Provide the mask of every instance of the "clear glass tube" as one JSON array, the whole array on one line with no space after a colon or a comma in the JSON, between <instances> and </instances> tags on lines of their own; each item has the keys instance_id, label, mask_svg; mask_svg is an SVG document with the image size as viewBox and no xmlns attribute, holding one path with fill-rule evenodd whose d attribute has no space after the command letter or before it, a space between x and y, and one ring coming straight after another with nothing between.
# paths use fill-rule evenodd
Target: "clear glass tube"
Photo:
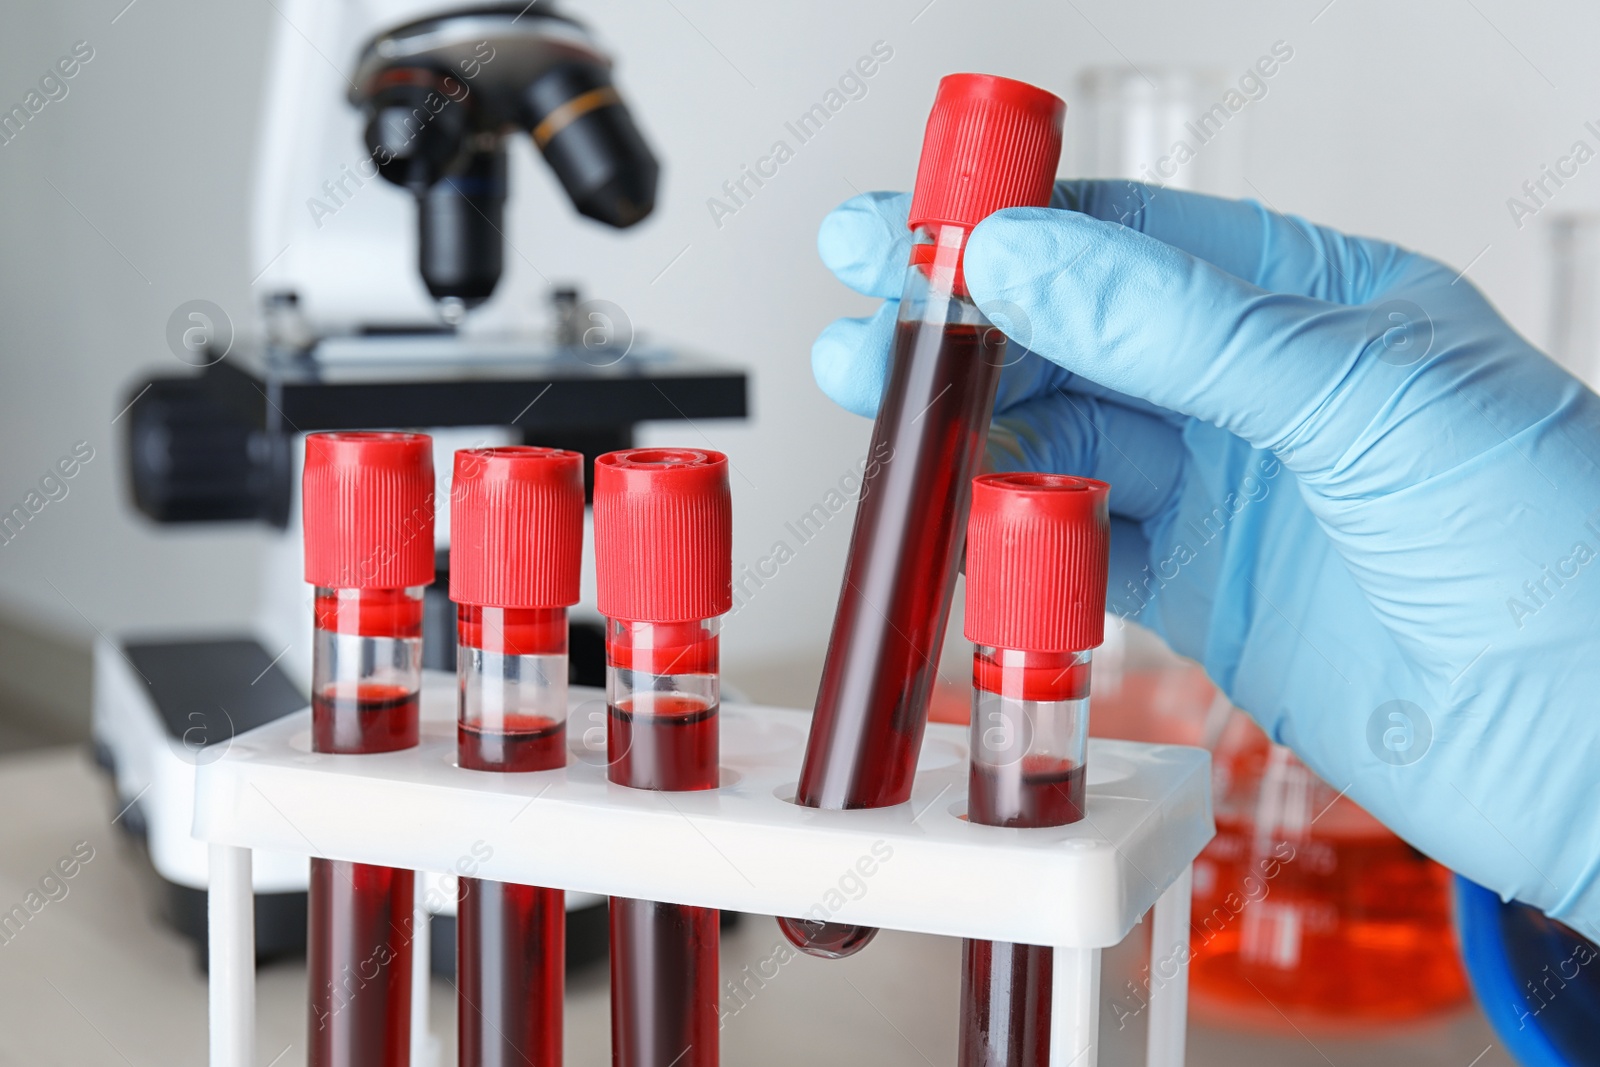
<instances>
[{"instance_id":1,"label":"clear glass tube","mask_svg":"<svg viewBox=\"0 0 1600 1067\"><path fill-rule=\"evenodd\" d=\"M1087 740L1090 652L1048 653L981 647L975 651L968 820L982 825L1032 827L1064 825L1082 819L1085 784L1084 761Z\"/></svg>"},{"instance_id":2,"label":"clear glass tube","mask_svg":"<svg viewBox=\"0 0 1600 1067\"><path fill-rule=\"evenodd\" d=\"M612 620L607 627L608 775L612 782L630 787L668 791L712 789L718 785L719 742L717 717L719 706L718 619L672 624Z\"/></svg>"},{"instance_id":3,"label":"clear glass tube","mask_svg":"<svg viewBox=\"0 0 1600 1067\"><path fill-rule=\"evenodd\" d=\"M565 946L565 896L561 890L462 877L459 882L457 915L458 1055L462 1067L559 1067L562 1058ZM458 608L458 764L467 769L505 773L559 769L566 764L567 609L508 609L461 604Z\"/></svg>"},{"instance_id":4,"label":"clear glass tube","mask_svg":"<svg viewBox=\"0 0 1600 1067\"><path fill-rule=\"evenodd\" d=\"M967 939L963 944L961 1018L958 1042L958 1067L1044 1067L1048 1064L1052 988L1053 952L1049 947Z\"/></svg>"},{"instance_id":5,"label":"clear glass tube","mask_svg":"<svg viewBox=\"0 0 1600 1067\"><path fill-rule=\"evenodd\" d=\"M718 716L720 699L717 619L660 624L614 619L607 622L608 778L619 786L670 791L714 789L718 783ZM615 897L610 900L612 1042L614 1067L715 1067L719 1060L718 977L719 915L714 909Z\"/></svg>"},{"instance_id":6,"label":"clear glass tube","mask_svg":"<svg viewBox=\"0 0 1600 1067\"><path fill-rule=\"evenodd\" d=\"M308 1063L315 1067L351 1067L370 1064L409 1067L414 872L312 857L308 909L309 1028ZM316 589L313 652L313 751L342 754L369 754L403 749L417 745L421 662L423 590L421 586L404 589Z\"/></svg>"},{"instance_id":7,"label":"clear glass tube","mask_svg":"<svg viewBox=\"0 0 1600 1067\"><path fill-rule=\"evenodd\" d=\"M422 586L405 589L333 589L318 587L315 592L316 622L313 645L313 743L314 751L345 754L368 754L414 747L418 741L418 696L421 684Z\"/></svg>"},{"instance_id":8,"label":"clear glass tube","mask_svg":"<svg viewBox=\"0 0 1600 1067\"><path fill-rule=\"evenodd\" d=\"M1551 292L1549 354L1593 389L1600 385L1600 214L1558 214L1550 224L1552 277Z\"/></svg>"},{"instance_id":9,"label":"clear glass tube","mask_svg":"<svg viewBox=\"0 0 1600 1067\"><path fill-rule=\"evenodd\" d=\"M1121 178L1173 188L1229 196L1246 195L1249 191L1243 181L1250 102L1270 92L1270 79L1246 75L1250 82L1242 89L1216 69L1093 67L1079 76L1074 125L1074 172L1084 178ZM1268 61L1275 75L1277 63Z\"/></svg>"},{"instance_id":10,"label":"clear glass tube","mask_svg":"<svg viewBox=\"0 0 1600 1067\"><path fill-rule=\"evenodd\" d=\"M888 380L875 423L846 568L796 798L800 805L831 809L883 807L905 802L910 795L958 567L973 477L979 470L1005 350L1006 335L989 324L966 290L960 262L968 231L955 225L937 225L917 230L899 313ZM870 928L784 917L779 924L797 948L833 959L860 950L872 936Z\"/></svg>"},{"instance_id":11,"label":"clear glass tube","mask_svg":"<svg viewBox=\"0 0 1600 1067\"><path fill-rule=\"evenodd\" d=\"M919 230L900 308L889 379L875 424L845 574L796 798L801 805L834 809L890 806L909 799L964 534L971 479L980 464L1005 345L1004 333L990 326L966 293L959 269L967 231L953 225Z\"/></svg>"},{"instance_id":12,"label":"clear glass tube","mask_svg":"<svg viewBox=\"0 0 1600 1067\"><path fill-rule=\"evenodd\" d=\"M979 646L974 651L968 821L983 825L1031 828L1065 825L1083 818L1091 651L1044 653ZM966 940L964 947L959 1064L963 1067L1046 1067L1049 1056L1052 951L1049 947Z\"/></svg>"},{"instance_id":13,"label":"clear glass tube","mask_svg":"<svg viewBox=\"0 0 1600 1067\"><path fill-rule=\"evenodd\" d=\"M468 769L505 772L546 770L564 766L568 675L566 609L506 609L462 604L458 611L458 762Z\"/></svg>"}]
</instances>

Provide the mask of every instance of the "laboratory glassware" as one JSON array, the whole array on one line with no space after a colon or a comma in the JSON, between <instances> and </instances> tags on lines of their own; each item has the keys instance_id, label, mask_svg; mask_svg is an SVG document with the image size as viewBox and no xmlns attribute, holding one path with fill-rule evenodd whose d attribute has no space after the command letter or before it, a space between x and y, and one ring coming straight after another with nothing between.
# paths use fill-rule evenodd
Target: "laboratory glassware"
<instances>
[{"instance_id":1,"label":"laboratory glassware","mask_svg":"<svg viewBox=\"0 0 1600 1067\"><path fill-rule=\"evenodd\" d=\"M1255 1028L1283 1029L1285 1017L1301 1028L1323 1029L1402 1022L1454 1007L1466 999L1467 986L1451 925L1450 873L1395 835L1338 789L1318 778L1285 746L1275 744L1243 714L1235 712L1214 751L1215 837L1195 863L1191 951L1191 988L1195 1010L1217 1021Z\"/></svg>"},{"instance_id":2,"label":"laboratory glassware","mask_svg":"<svg viewBox=\"0 0 1600 1067\"><path fill-rule=\"evenodd\" d=\"M1109 486L1091 479L1043 473L988 474L974 480L967 543L965 636L974 643L967 820L984 826L1034 828L1066 825L1084 818L1091 655L1103 639L1109 550ZM1050 947L964 940L959 1052L960 1067L1044 1067L1049 1058L1052 952Z\"/></svg>"},{"instance_id":3,"label":"laboratory glassware","mask_svg":"<svg viewBox=\"0 0 1600 1067\"><path fill-rule=\"evenodd\" d=\"M606 618L608 779L619 786L668 792L716 789L719 778L719 620L732 606L731 509L726 456L710 450L638 449L602 455L595 463L594 496L598 607ZM716 909L619 897L610 898L612 1051L614 1067L716 1067L719 1053L718 974L719 915Z\"/></svg>"},{"instance_id":4,"label":"laboratory glassware","mask_svg":"<svg viewBox=\"0 0 1600 1067\"><path fill-rule=\"evenodd\" d=\"M1600 213L1565 213L1552 218L1549 229L1551 261L1551 282L1549 354L1593 389L1600 384Z\"/></svg>"},{"instance_id":5,"label":"laboratory glassware","mask_svg":"<svg viewBox=\"0 0 1600 1067\"><path fill-rule=\"evenodd\" d=\"M568 650L567 609L578 601L584 516L583 459L578 452L515 445L456 451L451 496L450 598L458 605L458 765L476 771L515 773L558 769L566 765ZM562 890L462 876L458 888L457 920L458 1056L462 1067L559 1067L562 1057L565 945L565 895Z\"/></svg>"},{"instance_id":6,"label":"laboratory glassware","mask_svg":"<svg viewBox=\"0 0 1600 1067\"><path fill-rule=\"evenodd\" d=\"M314 752L350 755L390 752L417 746L424 588L434 577L434 480L430 437L407 433L316 433L306 437L303 494L306 581L315 587L312 680L312 747ZM308 912L309 1023L308 1062L313 1067L408 1066L415 872L313 856L311 860Z\"/></svg>"},{"instance_id":7,"label":"laboratory glassware","mask_svg":"<svg viewBox=\"0 0 1600 1067\"><path fill-rule=\"evenodd\" d=\"M1048 205L1059 155L1064 104L1048 92L1020 82L988 75L955 74L941 80L925 134L909 215L913 239L887 381L873 430L870 454L883 459L863 475L849 553L796 797L797 804L826 809L872 808L901 804L909 798L955 580L972 476L981 462L999 374L1007 358L1006 336L975 303L966 286L961 260L967 237L984 217L1006 207ZM872 936L871 928L785 917L779 924L795 946L815 955L836 957L860 950Z\"/></svg>"},{"instance_id":8,"label":"laboratory glassware","mask_svg":"<svg viewBox=\"0 0 1600 1067\"><path fill-rule=\"evenodd\" d=\"M1070 155L1075 177L1101 179L1124 179L1176 189L1228 196L1249 195L1243 176L1251 113L1247 102L1230 109L1223 101L1249 101L1221 71L1199 68L1146 66L1140 69L1123 66L1093 67L1081 73L1077 81ZM1263 96L1270 82L1257 78Z\"/></svg>"}]
</instances>

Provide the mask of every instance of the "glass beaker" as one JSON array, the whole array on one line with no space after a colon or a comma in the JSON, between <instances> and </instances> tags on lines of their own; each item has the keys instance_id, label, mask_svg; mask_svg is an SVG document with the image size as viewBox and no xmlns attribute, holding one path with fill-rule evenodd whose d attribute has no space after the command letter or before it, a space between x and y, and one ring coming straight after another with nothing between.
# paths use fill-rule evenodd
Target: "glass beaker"
<instances>
[{"instance_id":1,"label":"glass beaker","mask_svg":"<svg viewBox=\"0 0 1600 1067\"><path fill-rule=\"evenodd\" d=\"M1568 213L1555 216L1549 226L1551 265L1549 354L1572 373L1594 389L1600 381L1600 213Z\"/></svg>"},{"instance_id":2,"label":"glass beaker","mask_svg":"<svg viewBox=\"0 0 1600 1067\"><path fill-rule=\"evenodd\" d=\"M1243 180L1249 98L1241 95L1220 72L1206 69L1101 67L1088 69L1078 79L1071 161L1074 175L1086 178L1122 178L1174 188L1227 196L1244 195L1249 192Z\"/></svg>"},{"instance_id":3,"label":"glass beaker","mask_svg":"<svg viewBox=\"0 0 1600 1067\"><path fill-rule=\"evenodd\" d=\"M1319 779L1284 746L1274 744L1243 714L1235 711L1214 752L1213 782L1217 835L1195 863L1191 947L1191 993L1197 1015L1221 1022L1269 1029L1350 1027L1402 1022L1454 1007L1467 999L1467 986L1452 928L1449 872L1411 847L1338 790Z\"/></svg>"}]
</instances>

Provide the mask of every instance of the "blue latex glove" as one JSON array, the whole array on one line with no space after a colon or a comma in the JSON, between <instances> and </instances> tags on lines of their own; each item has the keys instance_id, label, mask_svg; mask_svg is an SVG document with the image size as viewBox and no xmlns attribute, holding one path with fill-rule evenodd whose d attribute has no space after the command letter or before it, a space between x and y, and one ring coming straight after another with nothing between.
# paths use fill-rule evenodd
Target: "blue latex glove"
<instances>
[{"instance_id":1,"label":"blue latex glove","mask_svg":"<svg viewBox=\"0 0 1600 1067\"><path fill-rule=\"evenodd\" d=\"M1517 335L1467 280L1439 262L1378 241L1353 238L1259 207L1124 182L1060 184L1053 208L1004 210L971 234L964 267L973 297L1031 351L1003 373L989 455L996 467L1092 475L1113 484L1110 608L1151 628L1192 659L1277 741L1428 855L1480 883L1600 937L1600 503L1600 400ZM822 389L847 409L870 416L881 390L909 238L905 195L871 194L850 200L822 223L822 260L852 289L890 301L871 319L835 321L814 344L813 366Z\"/></svg>"}]
</instances>

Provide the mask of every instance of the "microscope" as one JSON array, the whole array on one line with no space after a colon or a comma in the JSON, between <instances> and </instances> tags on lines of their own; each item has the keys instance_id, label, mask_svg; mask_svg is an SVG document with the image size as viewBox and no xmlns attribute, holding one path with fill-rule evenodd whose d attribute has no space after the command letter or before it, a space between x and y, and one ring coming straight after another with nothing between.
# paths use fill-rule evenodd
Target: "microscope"
<instances>
[{"instance_id":1,"label":"microscope","mask_svg":"<svg viewBox=\"0 0 1600 1067\"><path fill-rule=\"evenodd\" d=\"M365 119L364 140L378 175L416 197L419 241L418 273L450 322L492 295L502 273L504 209L507 192L507 138L527 133L580 214L616 228L629 228L653 209L659 167L612 82L609 60L597 50L580 25L543 5L513 6L462 11L409 23L373 39L363 50L349 98Z\"/></svg>"},{"instance_id":2,"label":"microscope","mask_svg":"<svg viewBox=\"0 0 1600 1067\"><path fill-rule=\"evenodd\" d=\"M186 330L183 357L199 374L153 376L129 388L127 467L133 505L156 524L262 523L275 531L262 568L260 609L249 634L108 635L95 648L93 735L97 758L115 781L119 822L143 842L166 891L167 918L204 952L207 852L192 836L194 768L224 752L235 735L306 707L311 609L302 576L297 477L303 435L320 430L406 428L434 434L436 471L447 479L455 447L524 443L576 449L587 458L631 445L638 422L745 417L747 376L740 367L646 342L612 304L583 301L571 287L551 292L555 328L540 333L502 312L521 294L503 292L508 202L521 144L530 143L581 216L624 230L649 216L660 168L613 81L611 61L586 28L545 1L496 5L419 4L416 0L283 0L271 45L252 212L251 249L263 298L261 341L233 344L231 331ZM259 956L296 952L305 936L306 857L260 853L253 867ZM438 578L426 599L425 667L454 671L454 608L448 599L448 484L438 486ZM573 683L603 685L603 633L591 605L572 614ZM570 894L569 958L603 953L604 905ZM433 953L435 970L453 968L453 928L444 917ZM453 913L453 892L432 895Z\"/></svg>"}]
</instances>

